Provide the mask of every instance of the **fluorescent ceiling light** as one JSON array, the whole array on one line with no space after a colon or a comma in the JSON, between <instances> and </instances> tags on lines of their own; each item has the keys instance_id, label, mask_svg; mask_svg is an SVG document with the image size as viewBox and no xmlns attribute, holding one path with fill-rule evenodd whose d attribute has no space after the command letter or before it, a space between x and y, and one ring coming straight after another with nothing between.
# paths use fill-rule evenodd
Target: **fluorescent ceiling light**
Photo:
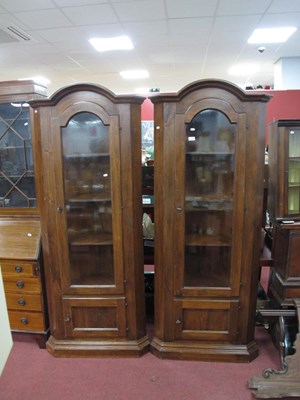
<instances>
[{"instance_id":1,"label":"fluorescent ceiling light","mask_svg":"<svg viewBox=\"0 0 300 400\"><path fill-rule=\"evenodd\" d=\"M90 44L98 51L101 52L116 50L128 50L133 49L133 45L129 37L127 36L117 36L119 37L101 38L93 38L89 39Z\"/></svg>"},{"instance_id":2,"label":"fluorescent ceiling light","mask_svg":"<svg viewBox=\"0 0 300 400\"><path fill-rule=\"evenodd\" d=\"M120 74L124 79L140 79L147 78L149 77L149 73L145 70L129 70L127 71L121 71Z\"/></svg>"},{"instance_id":3,"label":"fluorescent ceiling light","mask_svg":"<svg viewBox=\"0 0 300 400\"><path fill-rule=\"evenodd\" d=\"M259 70L259 66L256 64L238 64L240 65L235 65L230 68L228 72L231 75L243 76L252 75L258 71Z\"/></svg>"},{"instance_id":4,"label":"fluorescent ceiling light","mask_svg":"<svg viewBox=\"0 0 300 400\"><path fill-rule=\"evenodd\" d=\"M296 27L284 27L280 28L269 28L255 29L254 31L248 40L248 43L260 44L261 43L282 43L286 41L297 29Z\"/></svg>"}]
</instances>

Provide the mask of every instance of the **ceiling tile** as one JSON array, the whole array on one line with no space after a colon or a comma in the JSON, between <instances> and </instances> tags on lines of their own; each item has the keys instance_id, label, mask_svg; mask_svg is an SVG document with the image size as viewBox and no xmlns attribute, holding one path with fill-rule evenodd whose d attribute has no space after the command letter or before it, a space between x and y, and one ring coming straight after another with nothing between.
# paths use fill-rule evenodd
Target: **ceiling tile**
<instances>
[{"instance_id":1,"label":"ceiling tile","mask_svg":"<svg viewBox=\"0 0 300 400\"><path fill-rule=\"evenodd\" d=\"M183 0L185 1L179 0L166 0L167 14L169 18L174 18L191 17L191 18L200 16L201 17L209 16L213 16L215 13L218 1L216 0Z\"/></svg>"},{"instance_id":2,"label":"ceiling tile","mask_svg":"<svg viewBox=\"0 0 300 400\"><path fill-rule=\"evenodd\" d=\"M145 0L143 1L139 1L116 3L113 6L117 14L119 19L121 22L136 21L147 21L151 20L162 19L166 17L165 13L164 4L163 0Z\"/></svg>"},{"instance_id":3,"label":"ceiling tile","mask_svg":"<svg viewBox=\"0 0 300 400\"><path fill-rule=\"evenodd\" d=\"M121 25L125 28L124 29L125 33L129 35L135 35L136 37L137 42L139 38L140 37L155 37L158 35L167 34L168 30L168 28L166 20L161 20L157 21L155 20L151 20L153 21L133 22L126 22ZM153 35L153 32L155 32L155 35Z\"/></svg>"},{"instance_id":4,"label":"ceiling tile","mask_svg":"<svg viewBox=\"0 0 300 400\"><path fill-rule=\"evenodd\" d=\"M62 10L67 17L76 25L88 25L106 23L111 23L118 22L117 17L112 7L108 4L98 4L96 5L91 5L88 7L84 6L76 7L70 7L62 8Z\"/></svg>"},{"instance_id":5,"label":"ceiling tile","mask_svg":"<svg viewBox=\"0 0 300 400\"><path fill-rule=\"evenodd\" d=\"M292 26L290 25L300 28L300 12L298 13L286 13L282 12L284 13L271 14L267 14L263 16L263 17L258 25L258 27L263 28L275 27Z\"/></svg>"},{"instance_id":6,"label":"ceiling tile","mask_svg":"<svg viewBox=\"0 0 300 400\"><path fill-rule=\"evenodd\" d=\"M62 12L57 9L49 9L47 10L42 10L14 13L15 17L32 29L40 29L55 28L65 26L70 26L71 22L66 18Z\"/></svg>"},{"instance_id":7,"label":"ceiling tile","mask_svg":"<svg viewBox=\"0 0 300 400\"><path fill-rule=\"evenodd\" d=\"M63 7L82 6L87 6L104 3L108 3L110 1L108 0L55 0L55 4L56 3L58 7Z\"/></svg>"},{"instance_id":8,"label":"ceiling tile","mask_svg":"<svg viewBox=\"0 0 300 400\"><path fill-rule=\"evenodd\" d=\"M180 33L185 35L187 34L208 33L212 30L213 22L214 21L212 17L204 17L202 18L177 18L169 20L169 30L171 34L176 33Z\"/></svg>"},{"instance_id":9,"label":"ceiling tile","mask_svg":"<svg viewBox=\"0 0 300 400\"><path fill-rule=\"evenodd\" d=\"M300 12L300 1L298 0L288 0L284 1L280 0L273 0L271 5L268 11L270 13L279 13L284 12L282 13L293 12Z\"/></svg>"},{"instance_id":10,"label":"ceiling tile","mask_svg":"<svg viewBox=\"0 0 300 400\"><path fill-rule=\"evenodd\" d=\"M227 0L225 1L220 1L218 7L217 11L217 15L235 15L258 14L262 14L266 12L269 6L272 2L272 0L250 0L252 1L246 0Z\"/></svg>"},{"instance_id":11,"label":"ceiling tile","mask_svg":"<svg viewBox=\"0 0 300 400\"><path fill-rule=\"evenodd\" d=\"M18 0L1 0L1 7L2 7L9 12L29 11L31 10L48 9L55 8L55 4L50 0L26 0L22 1Z\"/></svg>"}]
</instances>

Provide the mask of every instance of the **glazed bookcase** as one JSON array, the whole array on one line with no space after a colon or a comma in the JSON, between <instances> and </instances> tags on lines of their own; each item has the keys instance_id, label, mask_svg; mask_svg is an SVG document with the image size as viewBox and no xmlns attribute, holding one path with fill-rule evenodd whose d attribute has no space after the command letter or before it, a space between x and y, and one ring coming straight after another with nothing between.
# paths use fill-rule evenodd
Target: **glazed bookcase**
<instances>
[{"instance_id":1,"label":"glazed bookcase","mask_svg":"<svg viewBox=\"0 0 300 400\"><path fill-rule=\"evenodd\" d=\"M143 97L117 96L101 86L79 84L59 90L48 100L31 102L35 131L36 145L38 149L37 166L38 196L41 206L42 240L44 253L51 335L47 343L47 349L55 356L139 356L147 350L149 345L145 330L145 300L144 295L141 188L141 137L140 110Z\"/></svg>"},{"instance_id":2,"label":"glazed bookcase","mask_svg":"<svg viewBox=\"0 0 300 400\"><path fill-rule=\"evenodd\" d=\"M254 340L255 314L258 277L263 190L265 127L265 112L269 96L262 94L249 94L226 82L215 80L204 80L188 85L176 94L162 94L151 98L154 105L155 151L155 328L150 350L160 358L245 362L251 360L258 355L258 348Z\"/></svg>"}]
</instances>

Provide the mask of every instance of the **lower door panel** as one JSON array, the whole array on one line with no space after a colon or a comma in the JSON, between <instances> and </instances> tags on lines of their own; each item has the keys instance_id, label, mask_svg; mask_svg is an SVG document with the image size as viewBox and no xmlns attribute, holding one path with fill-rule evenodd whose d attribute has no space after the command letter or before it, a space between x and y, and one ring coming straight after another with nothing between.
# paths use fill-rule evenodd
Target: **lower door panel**
<instances>
[{"instance_id":1,"label":"lower door panel","mask_svg":"<svg viewBox=\"0 0 300 400\"><path fill-rule=\"evenodd\" d=\"M220 341L234 342L237 334L238 306L238 300L196 300L184 299L182 300L175 300L175 322L175 339L186 340Z\"/></svg>"},{"instance_id":2,"label":"lower door panel","mask_svg":"<svg viewBox=\"0 0 300 400\"><path fill-rule=\"evenodd\" d=\"M94 338L105 339L125 337L126 333L126 321L125 298L63 298L63 304L66 336L70 338Z\"/></svg>"}]
</instances>

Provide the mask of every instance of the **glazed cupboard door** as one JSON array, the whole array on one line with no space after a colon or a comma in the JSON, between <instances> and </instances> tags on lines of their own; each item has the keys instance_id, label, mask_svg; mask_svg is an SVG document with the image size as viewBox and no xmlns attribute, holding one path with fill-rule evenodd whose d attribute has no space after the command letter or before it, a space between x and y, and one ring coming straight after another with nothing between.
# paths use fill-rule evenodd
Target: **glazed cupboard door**
<instances>
[{"instance_id":1,"label":"glazed cupboard door","mask_svg":"<svg viewBox=\"0 0 300 400\"><path fill-rule=\"evenodd\" d=\"M127 96L116 96L99 85L77 84L60 90L47 100L31 103L37 140L35 144L39 151L36 158L38 169L38 199L41 209L42 232L51 335L47 343L47 350L55 356L138 356L147 351L149 344L145 327L145 312L143 260L140 151L141 147L141 137L140 108L143 98Z\"/></svg>"},{"instance_id":2,"label":"glazed cupboard door","mask_svg":"<svg viewBox=\"0 0 300 400\"><path fill-rule=\"evenodd\" d=\"M237 145L242 153L245 149L245 142L242 133L245 129L245 118L234 115L232 120L222 111L210 108L197 112L190 121L185 122L182 116L178 116L175 120L177 159L183 158L184 165L176 172L176 186L175 191L177 195L176 208L177 244L175 248L175 270L179 272L175 276L175 295L220 296L237 296L239 292L239 273L240 247L235 245L241 230L232 228L238 226L243 217L240 206L243 200L243 195L235 190L237 179L240 183L240 187L244 186L244 178L240 171L244 166L242 160L236 152Z\"/></svg>"},{"instance_id":3,"label":"glazed cupboard door","mask_svg":"<svg viewBox=\"0 0 300 400\"><path fill-rule=\"evenodd\" d=\"M231 120L221 109L205 108L194 115L191 120L185 121L182 115L175 117L177 161L183 153L183 167L176 171L175 191L177 195L175 221L176 231L174 291L175 296L206 298L211 297L238 297L240 286L240 270L241 248L238 244L243 216L243 193L235 191L237 179L241 187L245 186L244 175L240 172L244 169L243 161L238 154L244 154L245 148L244 131L245 133L245 115L230 115ZM175 303L175 339L195 338L213 340L236 339L239 300L229 300L181 301L177 299ZM220 107L215 100L214 107ZM237 147L241 153L235 152Z\"/></svg>"},{"instance_id":4,"label":"glazed cupboard door","mask_svg":"<svg viewBox=\"0 0 300 400\"><path fill-rule=\"evenodd\" d=\"M300 120L279 120L269 125L269 181L268 204L268 209L271 219L283 219L300 220Z\"/></svg>"},{"instance_id":5,"label":"glazed cupboard door","mask_svg":"<svg viewBox=\"0 0 300 400\"><path fill-rule=\"evenodd\" d=\"M65 294L78 292L83 293L101 292L110 293L122 293L123 276L122 257L122 246L120 230L122 225L121 213L120 183L120 162L119 127L118 117L108 117L89 112L80 112L70 117L66 115L60 119L63 124L67 118L67 124L60 127L60 140L61 158L57 161L62 163L62 191L58 193L58 204L57 208L60 230L63 235L60 236L60 246L64 246L61 252L62 260L63 291Z\"/></svg>"}]
</instances>

